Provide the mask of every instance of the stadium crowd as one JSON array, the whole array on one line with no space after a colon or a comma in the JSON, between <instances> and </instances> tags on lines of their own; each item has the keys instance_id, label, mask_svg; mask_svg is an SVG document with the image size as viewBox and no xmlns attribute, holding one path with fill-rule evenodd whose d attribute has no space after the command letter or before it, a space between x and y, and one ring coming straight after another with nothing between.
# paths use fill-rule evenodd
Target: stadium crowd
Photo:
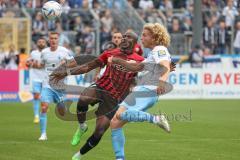
<instances>
[{"instance_id":1,"label":"stadium crowd","mask_svg":"<svg viewBox=\"0 0 240 160\"><path fill-rule=\"evenodd\" d=\"M202 59L205 56L217 54L240 53L240 2L237 0L202 0L203 26L202 46L191 46L193 26L193 12L194 8L192 0L128 0L129 4L133 6L138 12L140 16L147 22L159 22L166 25L172 37L172 46L176 45L180 48L173 50L173 54L182 55L189 55L191 61ZM72 53L77 55L83 53L87 54L95 52L96 40L96 34L97 24L90 10L91 9L95 12L100 21L100 45L101 51L105 43L111 40L111 35L119 29L114 25L114 21L110 9L113 2L112 0L107 1L101 0L59 0L63 7L63 13L60 19L53 21L46 21L41 13L41 6L48 0L0 0L0 17L17 17L22 15L14 10L25 8L32 17L32 49L36 47L35 43L38 38L42 36L47 36L49 30L56 30L61 33L59 43L67 48L72 49ZM4 51L0 46L0 68L6 68L11 61L11 64L18 63L16 56L8 56L11 55L18 55L18 51L13 50L14 46L10 45L8 50ZM187 36L188 54L181 48L183 45L177 43L182 41L178 39L179 35L184 36L184 42ZM120 5L123 0L116 0ZM108 5L103 5L104 1L108 3Z\"/></svg>"}]
</instances>

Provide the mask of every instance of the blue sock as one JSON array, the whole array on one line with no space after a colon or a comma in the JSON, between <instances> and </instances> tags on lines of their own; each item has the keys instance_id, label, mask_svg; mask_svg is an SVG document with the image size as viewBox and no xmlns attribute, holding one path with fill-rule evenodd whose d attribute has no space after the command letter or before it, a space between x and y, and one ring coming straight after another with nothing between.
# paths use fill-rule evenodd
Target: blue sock
<instances>
[{"instance_id":1,"label":"blue sock","mask_svg":"<svg viewBox=\"0 0 240 160\"><path fill-rule=\"evenodd\" d=\"M47 114L45 113L41 113L40 116L40 126L41 134L46 133L47 123Z\"/></svg>"},{"instance_id":2,"label":"blue sock","mask_svg":"<svg viewBox=\"0 0 240 160\"><path fill-rule=\"evenodd\" d=\"M152 123L153 123L154 116L146 112L135 110L128 110L124 111L122 114L121 112L120 118L121 120L129 122L141 122L146 121Z\"/></svg>"},{"instance_id":3,"label":"blue sock","mask_svg":"<svg viewBox=\"0 0 240 160\"><path fill-rule=\"evenodd\" d=\"M125 158L124 150L125 138L124 133L122 128L117 128L119 129L112 129L112 144L116 158L118 160L124 160Z\"/></svg>"},{"instance_id":4,"label":"blue sock","mask_svg":"<svg viewBox=\"0 0 240 160\"><path fill-rule=\"evenodd\" d=\"M34 115L35 117L39 117L39 113L40 101L39 99L33 99L33 105Z\"/></svg>"}]
</instances>

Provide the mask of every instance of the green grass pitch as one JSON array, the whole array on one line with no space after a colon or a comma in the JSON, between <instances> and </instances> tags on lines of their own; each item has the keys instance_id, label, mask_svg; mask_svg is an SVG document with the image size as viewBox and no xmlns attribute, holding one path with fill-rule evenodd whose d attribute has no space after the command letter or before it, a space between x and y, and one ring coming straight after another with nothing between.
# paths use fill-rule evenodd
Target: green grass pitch
<instances>
[{"instance_id":1,"label":"green grass pitch","mask_svg":"<svg viewBox=\"0 0 240 160\"><path fill-rule=\"evenodd\" d=\"M129 124L125 127L126 145L125 151L127 160L239 160L240 156L240 100L174 100L170 101L165 100L158 103L150 112L156 113L160 110L165 112L171 120L172 134L165 133L159 128L153 125L145 123L133 123ZM77 127L77 122L68 122L60 120L55 116L53 106L51 106L48 116L48 141L39 143L38 139L40 134L39 125L33 124L33 115L31 103L0 103L0 160L70 160L72 155L81 147L91 133L95 125L95 120L88 121L89 128L88 132L84 135L83 140L78 147L71 147L70 142L71 138ZM83 157L83 160L113 160L114 156L111 144L110 130L109 129L98 146Z\"/></svg>"}]
</instances>

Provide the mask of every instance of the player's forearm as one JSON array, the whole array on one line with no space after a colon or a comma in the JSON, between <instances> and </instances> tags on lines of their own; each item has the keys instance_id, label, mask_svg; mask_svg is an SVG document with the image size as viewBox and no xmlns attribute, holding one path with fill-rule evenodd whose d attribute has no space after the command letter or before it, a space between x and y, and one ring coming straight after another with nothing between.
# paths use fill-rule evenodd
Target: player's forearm
<instances>
[{"instance_id":1,"label":"player's forearm","mask_svg":"<svg viewBox=\"0 0 240 160\"><path fill-rule=\"evenodd\" d=\"M30 67L31 68L40 69L44 68L44 64L38 63L37 62L33 63Z\"/></svg>"},{"instance_id":2,"label":"player's forearm","mask_svg":"<svg viewBox=\"0 0 240 160\"><path fill-rule=\"evenodd\" d=\"M122 59L118 58L113 58L113 63L115 63L123 66L128 70L133 72L137 72L142 70L144 66L144 64L140 63L129 63L126 61Z\"/></svg>"},{"instance_id":3,"label":"player's forearm","mask_svg":"<svg viewBox=\"0 0 240 160\"><path fill-rule=\"evenodd\" d=\"M86 73L90 71L88 67L89 66L83 65L79 66L73 68L70 68L69 71L71 75L77 75Z\"/></svg>"},{"instance_id":4,"label":"player's forearm","mask_svg":"<svg viewBox=\"0 0 240 160\"><path fill-rule=\"evenodd\" d=\"M77 75L87 73L92 70L96 68L100 67L100 63L96 60L94 60L86 64L82 65L69 69L70 74L69 72L69 74L73 75Z\"/></svg>"},{"instance_id":5,"label":"player's forearm","mask_svg":"<svg viewBox=\"0 0 240 160\"><path fill-rule=\"evenodd\" d=\"M161 81L159 82L165 82L169 79L168 78L170 71L170 63L167 61L162 61L164 62L160 63L161 67L163 67L163 71L161 75L159 80Z\"/></svg>"}]
</instances>

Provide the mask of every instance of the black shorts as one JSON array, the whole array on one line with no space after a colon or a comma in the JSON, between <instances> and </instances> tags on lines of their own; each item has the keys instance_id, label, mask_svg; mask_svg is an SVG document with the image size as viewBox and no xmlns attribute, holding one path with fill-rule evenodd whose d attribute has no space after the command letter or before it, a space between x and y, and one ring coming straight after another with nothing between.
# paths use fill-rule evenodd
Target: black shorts
<instances>
[{"instance_id":1,"label":"black shorts","mask_svg":"<svg viewBox=\"0 0 240 160\"><path fill-rule=\"evenodd\" d=\"M92 90L91 93L93 95L91 95L95 100L90 103L92 105L99 104L97 109L95 113L97 117L103 116L103 115L107 117L110 121L112 119L116 112L118 108L118 100L114 99L107 91L97 86L91 86L86 89L88 90ZM94 90L95 92L92 91Z\"/></svg>"}]
</instances>

